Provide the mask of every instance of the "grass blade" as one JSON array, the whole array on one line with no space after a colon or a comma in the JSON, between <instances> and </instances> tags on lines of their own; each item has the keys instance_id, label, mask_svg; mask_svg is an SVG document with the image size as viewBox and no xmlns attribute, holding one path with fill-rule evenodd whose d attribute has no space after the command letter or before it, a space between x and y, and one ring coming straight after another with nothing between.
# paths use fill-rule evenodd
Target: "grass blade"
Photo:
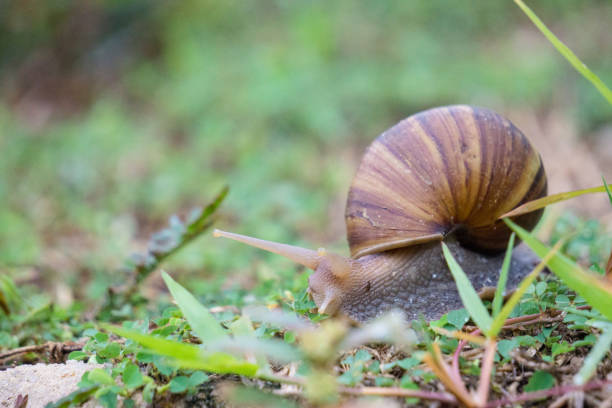
<instances>
[{"instance_id":1,"label":"grass blade","mask_svg":"<svg viewBox=\"0 0 612 408\"><path fill-rule=\"evenodd\" d=\"M250 377L254 377L258 369L257 365L235 357L227 353L219 352L208 352L196 346L180 342L140 333L140 332L106 324L100 324L103 328L120 336L133 340L152 352L169 358L171 363L179 367L189 369L197 369L217 373L229 373L243 375Z\"/></svg>"},{"instance_id":2,"label":"grass blade","mask_svg":"<svg viewBox=\"0 0 612 408\"><path fill-rule=\"evenodd\" d=\"M612 283L604 277L584 271L581 267L567 257L558 253L553 255L548 264L550 270L554 273L569 287L581 296L594 308L604 315L608 320L612 321ZM540 257L546 256L550 249L531 234L508 219L505 219L506 224Z\"/></svg>"},{"instance_id":3,"label":"grass blade","mask_svg":"<svg viewBox=\"0 0 612 408\"><path fill-rule=\"evenodd\" d=\"M492 319L471 283L461 267L457 262L448 248L445 243L441 242L443 253L452 274L455 280L460 297L466 309L474 321L482 331L483 333L487 333L491 327Z\"/></svg>"},{"instance_id":4,"label":"grass blade","mask_svg":"<svg viewBox=\"0 0 612 408\"><path fill-rule=\"evenodd\" d=\"M12 311L15 312L23 310L25 306L25 302L18 290L16 285L12 279L4 275L0 275L0 308L6 315L10 315Z\"/></svg>"},{"instance_id":5,"label":"grass blade","mask_svg":"<svg viewBox=\"0 0 612 408\"><path fill-rule=\"evenodd\" d=\"M199 236L212 225L213 221L212 216L219 207L229 192L229 187L225 186L217 195L201 212L195 219L189 221L185 231L178 239L177 244L162 251L151 250L151 247L155 247L155 236L165 231L163 230L154 235L150 241L148 255L152 256L155 261L137 267L137 282L141 282L152 272L157 269L162 262L179 251Z\"/></svg>"},{"instance_id":6,"label":"grass blade","mask_svg":"<svg viewBox=\"0 0 612 408\"><path fill-rule=\"evenodd\" d=\"M612 324L607 324L597 341L585 359L581 368L574 378L574 383L577 385L583 385L592 377L596 370L597 366L610 350L612 346Z\"/></svg>"},{"instance_id":7,"label":"grass blade","mask_svg":"<svg viewBox=\"0 0 612 408\"><path fill-rule=\"evenodd\" d=\"M534 211L555 203L563 201L586 194L602 192L606 191L605 185L586 189L578 190L550 195L542 198L530 201L500 216L499 219L509 217L513 217Z\"/></svg>"},{"instance_id":8,"label":"grass blade","mask_svg":"<svg viewBox=\"0 0 612 408\"><path fill-rule=\"evenodd\" d=\"M190 240L198 236L202 232L210 226L210 217L214 214L226 197L229 192L229 186L224 186L214 199L204 208L199 216L188 225L186 233L186 240Z\"/></svg>"},{"instance_id":9,"label":"grass blade","mask_svg":"<svg viewBox=\"0 0 612 408\"><path fill-rule=\"evenodd\" d=\"M604 177L602 175L602 179L605 190L609 198L611 204L612 206L612 193Z\"/></svg>"},{"instance_id":10,"label":"grass blade","mask_svg":"<svg viewBox=\"0 0 612 408\"><path fill-rule=\"evenodd\" d=\"M162 271L162 276L167 286L176 302L192 329L203 342L213 341L218 339L227 338L227 335L213 315L188 291L182 286L175 281L164 271Z\"/></svg>"},{"instance_id":11,"label":"grass blade","mask_svg":"<svg viewBox=\"0 0 612 408\"><path fill-rule=\"evenodd\" d=\"M515 2L536 26L553 45L583 77L590 81L607 101L612 105L612 92L599 77L595 74L561 41L553 34L529 7L524 4L522 0L514 0Z\"/></svg>"},{"instance_id":12,"label":"grass blade","mask_svg":"<svg viewBox=\"0 0 612 408\"><path fill-rule=\"evenodd\" d=\"M508 273L510 266L512 254L512 251L514 247L515 237L515 233L512 233L509 240L507 249L502 266L496 290L492 304L492 316L494 317L498 315L501 309L502 304L507 281Z\"/></svg>"},{"instance_id":13,"label":"grass blade","mask_svg":"<svg viewBox=\"0 0 612 408\"><path fill-rule=\"evenodd\" d=\"M496 337L499 333L509 315L519 302L521 298L526 291L553 256L556 254L563 244L563 241L559 241L542 259L541 261L528 276L523 279L508 301L501 310L499 314L494 319L489 334L492 337Z\"/></svg>"}]
</instances>

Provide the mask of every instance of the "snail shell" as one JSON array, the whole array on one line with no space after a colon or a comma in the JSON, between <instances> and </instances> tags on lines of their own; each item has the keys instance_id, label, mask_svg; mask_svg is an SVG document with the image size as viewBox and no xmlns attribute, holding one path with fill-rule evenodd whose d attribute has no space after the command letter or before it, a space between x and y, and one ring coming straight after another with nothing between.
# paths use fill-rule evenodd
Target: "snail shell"
<instances>
[{"instance_id":1,"label":"snail shell","mask_svg":"<svg viewBox=\"0 0 612 408\"><path fill-rule=\"evenodd\" d=\"M544 196L548 186L540 157L526 137L508 120L488 109L458 105L431 109L407 118L379 136L367 149L349 191L345 215L351 259L321 250L315 251L216 230L215 235L234 239L287 257L316 271L309 278L309 290L321 313L343 312L357 321L365 321L393 308L401 308L409 319L421 316L431 320L450 310L460 307L462 303L438 242L445 241L477 291L495 286L503 259L501 252L507 245L510 231L498 217L525 202ZM507 288L512 289L533 267L538 259L521 244L513 252ZM541 210L514 218L515 222L527 229L533 228L541 216Z\"/></svg>"},{"instance_id":2,"label":"snail shell","mask_svg":"<svg viewBox=\"0 0 612 408\"><path fill-rule=\"evenodd\" d=\"M488 109L458 105L431 109L414 115L400 122L378 137L366 151L349 191L346 209L347 234L352 256L356 258L364 255L427 242L441 240L453 231L461 245L486 252L502 251L506 246L511 232L498 217L525 202L546 195L547 182L540 157L526 137L511 122ZM541 211L527 214L514 220L526 229L533 228L541 216Z\"/></svg>"}]
</instances>

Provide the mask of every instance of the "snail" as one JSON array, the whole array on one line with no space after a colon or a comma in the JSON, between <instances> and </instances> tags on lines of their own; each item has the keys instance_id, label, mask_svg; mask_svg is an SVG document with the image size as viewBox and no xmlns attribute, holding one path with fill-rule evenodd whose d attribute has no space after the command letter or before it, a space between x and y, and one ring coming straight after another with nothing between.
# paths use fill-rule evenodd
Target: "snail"
<instances>
[{"instance_id":1,"label":"snail","mask_svg":"<svg viewBox=\"0 0 612 408\"><path fill-rule=\"evenodd\" d=\"M540 156L522 132L509 121L491 110L463 105L455 105L429 109L406 118L380 135L366 150L349 190L345 215L351 258L321 250L316 251L216 230L214 234L282 255L315 271L309 278L309 291L320 313L332 314L342 312L358 322L366 321L390 309L402 309L409 320L423 316L429 320L439 318L442 314L463 306L442 252L440 241L446 243L474 286L481 294L488 293L496 284L511 231L498 217L521 204L545 196L547 188L547 180ZM507 285L508 291L516 286L538 261L535 255L523 243L514 248ZM542 209L512 219L526 229L532 229L541 218Z\"/></svg>"}]
</instances>

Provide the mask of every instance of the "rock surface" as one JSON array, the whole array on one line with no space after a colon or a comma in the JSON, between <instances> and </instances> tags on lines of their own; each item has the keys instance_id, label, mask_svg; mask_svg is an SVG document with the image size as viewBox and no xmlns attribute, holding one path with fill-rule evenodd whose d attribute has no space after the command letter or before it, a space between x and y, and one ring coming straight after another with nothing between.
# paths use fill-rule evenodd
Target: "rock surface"
<instances>
[{"instance_id":1,"label":"rock surface","mask_svg":"<svg viewBox=\"0 0 612 408\"><path fill-rule=\"evenodd\" d=\"M0 372L0 408L14 407L16 398L19 394L28 395L28 408L43 408L47 403L56 401L78 389L78 384L84 372L103 365L89 364L69 359L66 364L47 364L23 365L8 369ZM96 407L96 403L88 402L84 407Z\"/></svg>"}]
</instances>

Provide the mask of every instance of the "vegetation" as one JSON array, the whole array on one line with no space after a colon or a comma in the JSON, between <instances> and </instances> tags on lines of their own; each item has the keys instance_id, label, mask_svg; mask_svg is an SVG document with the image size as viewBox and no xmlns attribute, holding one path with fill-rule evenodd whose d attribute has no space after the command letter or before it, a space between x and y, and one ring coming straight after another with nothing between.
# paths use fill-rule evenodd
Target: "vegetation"
<instances>
[{"instance_id":1,"label":"vegetation","mask_svg":"<svg viewBox=\"0 0 612 408\"><path fill-rule=\"evenodd\" d=\"M449 252L446 256L466 306L433 322L407 322L392 313L360 327L317 313L306 291L308 274L277 258L209 239L213 220L281 242L323 242L341 248L343 225L327 222L340 214L346 188L363 146L385 126L420 108L459 101L496 106L528 104L538 110L552 107L555 86L575 95L565 113L577 117L585 132L609 120L610 107L597 94L611 95L604 83L612 74L605 52L581 34L584 15L612 14L610 3L593 1L585 11L568 2L544 2L539 14L565 23L600 72L603 82L585 67L578 70L598 88L578 77L572 82L559 56L543 47L516 47L510 34L519 30L525 18L513 3L489 2L452 8L445 2L348 4L272 2L268 5L226 2L130 3L108 1L79 7L50 1L36 12L12 5L4 16L0 41L13 41L19 48L1 47L4 79L10 86L0 107L2 160L0 164L0 222L0 365L73 359L109 364L83 375L79 390L52 405L61 408L95 397L103 406L134 406L141 400L171 407L180 401L195 405L250 404L258 406L334 405L349 397L399 397L406 405L432 401L469 406L498 406L583 397L591 405L609 397L612 333L611 237L597 220L584 221L568 212L553 222L547 244L508 221L518 237L542 257L542 262L503 305L503 280L493 302L481 302ZM60 52L55 48L77 22L91 26L91 33ZM34 89L25 85L42 62L57 71ZM556 47L563 45L520 0L516 1ZM35 31L20 29L19 20L39 18ZM575 65L583 66L567 46L561 52ZM188 210L220 191L203 210ZM570 194L546 199L540 206L580 194ZM611 193L605 185L583 191L589 192ZM163 230L164 218L175 211L188 216L172 216ZM131 251L138 252L123 265L120 260Z\"/></svg>"}]
</instances>

